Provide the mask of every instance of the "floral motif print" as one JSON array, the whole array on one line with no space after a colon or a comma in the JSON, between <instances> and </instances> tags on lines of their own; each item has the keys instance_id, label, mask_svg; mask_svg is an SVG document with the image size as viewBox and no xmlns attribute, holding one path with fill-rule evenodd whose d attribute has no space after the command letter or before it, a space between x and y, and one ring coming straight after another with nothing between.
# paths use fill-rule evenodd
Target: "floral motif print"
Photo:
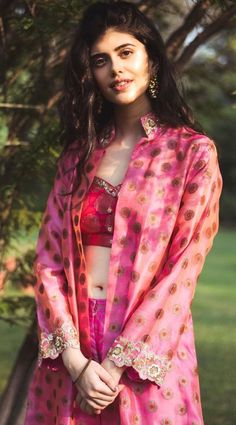
<instances>
[{"instance_id":1,"label":"floral motif print","mask_svg":"<svg viewBox=\"0 0 236 425\"><path fill-rule=\"evenodd\" d=\"M131 366L138 372L141 379L149 379L150 381L154 381L157 385L161 385L163 381L168 368L169 362L166 356L162 358L150 351L148 345L141 341L136 342L135 344L128 341L127 339L121 337L114 341L113 347L109 350L107 355L109 359L113 360L117 366Z\"/></svg>"},{"instance_id":2,"label":"floral motif print","mask_svg":"<svg viewBox=\"0 0 236 425\"><path fill-rule=\"evenodd\" d=\"M125 178L121 187L116 207L113 238L111 248L103 344L101 357L111 356L116 364L129 364L120 381L125 385L120 396L125 402L118 401L105 410L100 417L88 417L85 421L79 417L76 425L84 422L89 425L109 424L114 414L114 423L125 425L136 423L144 425L185 425L194 424L203 425L191 313L191 306L197 282L219 226L219 199L222 188L222 181L215 144L208 137L188 128L161 128L153 114L148 114L140 119L147 136L141 138L134 148ZM57 328L71 323L77 333L72 332L71 341L79 345L85 356L89 357L91 353L86 265L80 228L80 219L83 202L105 150L98 147L93 151L86 167L89 187L84 179L76 189L76 167L79 161L79 142L75 142L61 159L55 184L49 196L36 251L35 270L37 279L35 289L40 343L42 348L49 335L50 344L45 346L44 354L52 357L51 363L43 359L41 365L36 367L30 389L28 407L25 425L50 424L57 423L61 425L75 425L76 409L74 402L76 391L61 361L56 369L53 365L58 360L53 358L68 341L67 335L60 332L61 340L56 340Z\"/></svg>"},{"instance_id":3,"label":"floral motif print","mask_svg":"<svg viewBox=\"0 0 236 425\"><path fill-rule=\"evenodd\" d=\"M70 322L68 323L63 323L61 327L57 327L54 332L49 334L42 332L41 335L41 341L39 349L39 364L41 364L43 358L49 357L53 359L57 358L61 352L63 352L67 347L80 348L80 344L78 340L78 333L74 325Z\"/></svg>"}]
</instances>

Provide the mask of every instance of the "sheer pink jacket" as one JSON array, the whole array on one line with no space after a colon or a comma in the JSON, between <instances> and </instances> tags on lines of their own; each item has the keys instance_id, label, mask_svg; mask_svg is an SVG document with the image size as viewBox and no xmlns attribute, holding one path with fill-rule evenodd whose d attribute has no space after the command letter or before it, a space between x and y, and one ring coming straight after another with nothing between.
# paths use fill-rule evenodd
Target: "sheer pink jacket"
<instances>
[{"instance_id":1,"label":"sheer pink jacket","mask_svg":"<svg viewBox=\"0 0 236 425\"><path fill-rule=\"evenodd\" d=\"M146 134L135 147L119 194L115 216L114 232L110 260L103 351L103 357L107 356L119 366L127 365L125 380L136 378L137 382L147 379L157 391L185 368L191 376L196 375L196 360L190 307L199 275L218 229L219 198L222 190L222 180L214 142L207 137L189 128L169 128L165 131L159 127L154 114L148 114L140 119ZM86 193L84 180L73 195L62 195L71 192L76 183L76 166L79 160L79 144L74 143L70 151L61 159L53 188L49 196L37 247L35 266L37 281L35 285L39 334L41 367L37 368L35 374L45 373L53 379L53 371L62 370L64 366L61 361L41 360L47 358L56 359L67 346L80 347L85 356L90 356L90 337L88 315L88 300L86 274L86 266L79 225L82 201ZM74 392L68 373L64 372L62 392L68 401L59 408L63 424L70 424ZM105 151L98 143L86 167L88 179L90 185ZM129 403L133 396L134 406L140 396L133 391L129 396ZM197 376L191 394L198 391ZM120 413L125 418L125 408L121 402Z\"/></svg>"}]
</instances>

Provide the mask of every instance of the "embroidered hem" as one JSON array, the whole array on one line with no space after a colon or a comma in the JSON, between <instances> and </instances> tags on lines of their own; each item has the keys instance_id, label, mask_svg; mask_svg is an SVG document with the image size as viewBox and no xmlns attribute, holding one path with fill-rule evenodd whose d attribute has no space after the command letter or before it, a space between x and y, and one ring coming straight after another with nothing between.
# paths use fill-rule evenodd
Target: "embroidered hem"
<instances>
[{"instance_id":1,"label":"embroidered hem","mask_svg":"<svg viewBox=\"0 0 236 425\"><path fill-rule=\"evenodd\" d=\"M39 366L42 362L42 359L47 358L56 359L62 351L63 352L66 348L71 347L76 348L80 348L79 337L76 328L71 323L65 323L61 326L56 328L53 333L48 333L42 332L40 336L39 354L38 358Z\"/></svg>"},{"instance_id":2,"label":"embroidered hem","mask_svg":"<svg viewBox=\"0 0 236 425\"><path fill-rule=\"evenodd\" d=\"M140 378L144 380L147 379L154 382L160 386L162 385L166 374L170 366L170 361L167 356L160 356L149 350L149 345L141 341L136 342L132 342L123 337L118 337L114 342L112 346L108 352L107 357L115 363L118 367L127 366L132 366L138 373Z\"/></svg>"}]
</instances>

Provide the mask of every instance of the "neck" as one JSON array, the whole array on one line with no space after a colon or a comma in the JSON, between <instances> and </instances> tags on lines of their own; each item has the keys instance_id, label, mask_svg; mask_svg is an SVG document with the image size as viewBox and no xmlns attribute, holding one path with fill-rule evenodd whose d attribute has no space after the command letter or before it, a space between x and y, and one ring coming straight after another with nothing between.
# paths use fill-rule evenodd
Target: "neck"
<instances>
[{"instance_id":1,"label":"neck","mask_svg":"<svg viewBox=\"0 0 236 425\"><path fill-rule=\"evenodd\" d=\"M135 103L127 105L116 105L114 109L114 116L116 132L116 139L118 143L122 143L125 139L126 143L133 144L141 137L145 134L140 120L141 117L151 111L151 106L150 101L146 98L138 99Z\"/></svg>"}]
</instances>

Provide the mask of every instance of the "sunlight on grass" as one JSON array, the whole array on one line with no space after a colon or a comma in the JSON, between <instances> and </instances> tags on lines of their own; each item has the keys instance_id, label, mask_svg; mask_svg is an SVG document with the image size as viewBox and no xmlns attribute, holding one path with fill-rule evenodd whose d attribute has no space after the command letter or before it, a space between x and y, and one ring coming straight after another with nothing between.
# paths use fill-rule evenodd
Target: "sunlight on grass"
<instances>
[{"instance_id":1,"label":"sunlight on grass","mask_svg":"<svg viewBox=\"0 0 236 425\"><path fill-rule=\"evenodd\" d=\"M236 376L235 360L236 344L235 307L236 293L235 280L236 262L235 255L236 233L232 231L221 230L215 239L214 245L206 260L206 263L197 286L196 293L192 309L193 313L196 343L196 346L198 355L202 402L205 421L205 425L235 425L236 415L235 400Z\"/></svg>"}]
</instances>

